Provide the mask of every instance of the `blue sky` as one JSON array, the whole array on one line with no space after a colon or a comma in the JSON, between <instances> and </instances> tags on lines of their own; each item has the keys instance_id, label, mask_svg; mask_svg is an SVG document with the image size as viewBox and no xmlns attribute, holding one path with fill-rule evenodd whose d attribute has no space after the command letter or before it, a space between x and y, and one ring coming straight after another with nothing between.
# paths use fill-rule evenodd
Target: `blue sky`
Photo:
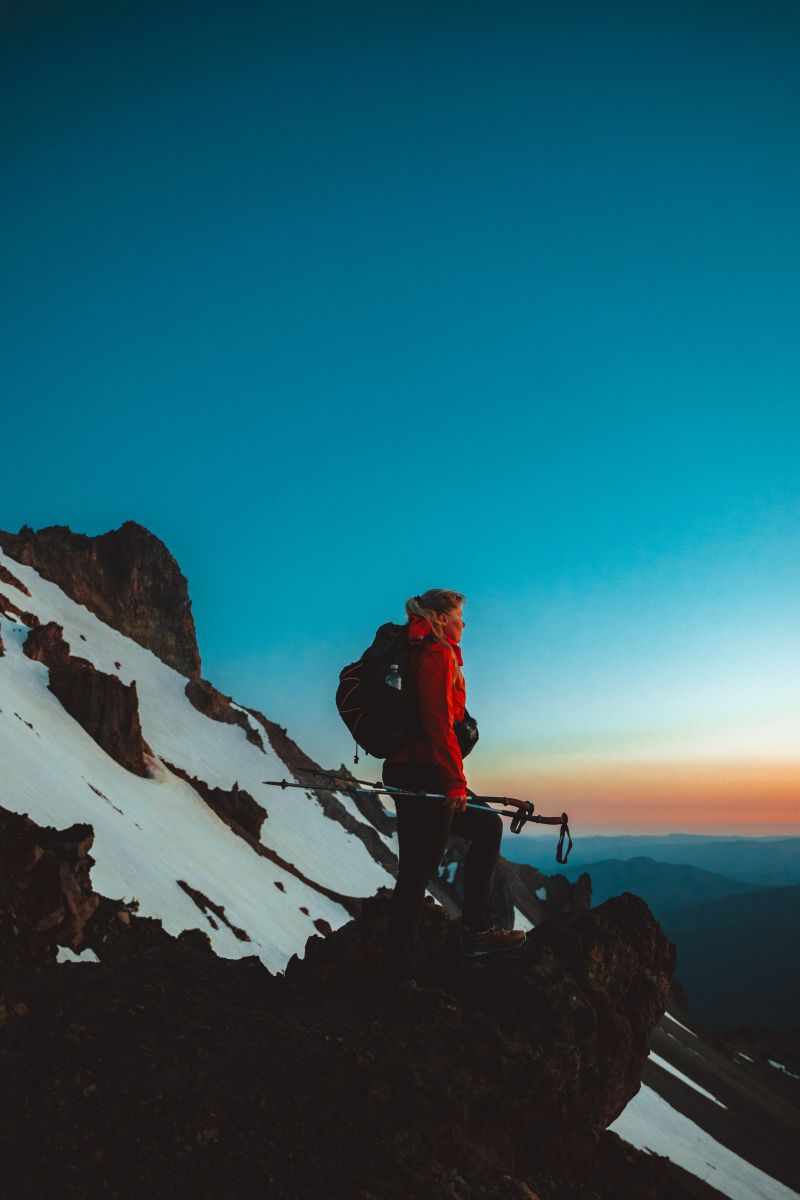
<instances>
[{"instance_id":1,"label":"blue sky","mask_svg":"<svg viewBox=\"0 0 800 1200\"><path fill-rule=\"evenodd\" d=\"M336 673L413 592L444 585L467 593L465 655L470 704L483 726L470 782L582 805L586 825L657 820L643 804L670 784L682 824L723 821L731 788L748 811L764 802L765 828L798 827L798 418L800 10L789 4L202 3L8 4L3 9L0 78L4 176L0 205L4 338L0 352L5 422L0 528L61 523L92 534L135 518L164 538L189 578L206 674L219 686L281 721L313 755L338 764L350 750L331 703ZM717 763L722 796L711 805L704 781Z\"/></svg>"}]
</instances>

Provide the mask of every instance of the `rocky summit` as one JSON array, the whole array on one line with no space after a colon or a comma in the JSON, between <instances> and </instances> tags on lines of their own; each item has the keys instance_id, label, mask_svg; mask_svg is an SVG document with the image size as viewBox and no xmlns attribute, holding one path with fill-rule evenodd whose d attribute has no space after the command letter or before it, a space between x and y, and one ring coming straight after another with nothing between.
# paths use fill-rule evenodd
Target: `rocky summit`
<instances>
[{"instance_id":1,"label":"rocky summit","mask_svg":"<svg viewBox=\"0 0 800 1200\"><path fill-rule=\"evenodd\" d=\"M146 528L130 520L116 530L92 537L77 533L64 526L51 526L36 531L25 525L17 534L0 531L0 546L9 557L36 570L41 577L58 585L64 592L111 626L157 654L163 661L189 677L200 675L200 660L187 582L166 546Z\"/></svg>"},{"instance_id":2,"label":"rocky summit","mask_svg":"<svg viewBox=\"0 0 800 1200\"><path fill-rule=\"evenodd\" d=\"M58 1178L60 1195L135 1197L175 1194L308 1200L321 1194L361 1200L523 1198L586 1200L619 1194L651 1198L681 1195L664 1162L639 1155L603 1130L637 1091L652 1029L664 1011L673 965L672 950L643 902L626 895L595 910L551 919L516 951L471 961L460 953L460 927L436 905L427 905L423 925L424 987L398 988L383 985L379 955L388 904L385 893L363 903L360 916L326 938L314 938L277 978L254 957L230 963L216 957L202 934L173 939L120 902L94 895L89 880L91 836L86 827L43 831L25 817L5 820L0 858L0 920L5 968L0 994L4 1081L0 1134L5 1140L4 1197L41 1194ZM100 962L67 967L54 961L58 947L68 941L78 948L95 947Z\"/></svg>"}]
</instances>

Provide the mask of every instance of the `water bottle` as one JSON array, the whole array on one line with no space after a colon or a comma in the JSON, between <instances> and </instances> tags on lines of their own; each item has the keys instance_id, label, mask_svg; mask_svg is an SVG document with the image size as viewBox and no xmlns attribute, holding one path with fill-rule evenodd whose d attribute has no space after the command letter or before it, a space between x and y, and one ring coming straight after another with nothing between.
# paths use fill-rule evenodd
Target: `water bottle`
<instances>
[{"instance_id":1,"label":"water bottle","mask_svg":"<svg viewBox=\"0 0 800 1200\"><path fill-rule=\"evenodd\" d=\"M385 681L388 686L399 691L402 689L402 679L400 673L398 664L393 663L389 667L388 671L385 677Z\"/></svg>"}]
</instances>

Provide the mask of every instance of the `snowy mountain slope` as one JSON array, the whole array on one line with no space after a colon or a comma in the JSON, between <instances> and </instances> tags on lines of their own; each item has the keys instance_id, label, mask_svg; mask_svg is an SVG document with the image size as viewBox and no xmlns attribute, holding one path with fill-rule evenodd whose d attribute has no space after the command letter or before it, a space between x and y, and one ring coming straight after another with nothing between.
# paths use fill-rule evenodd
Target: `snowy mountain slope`
<instances>
[{"instance_id":1,"label":"snowy mountain slope","mask_svg":"<svg viewBox=\"0 0 800 1200\"><path fill-rule=\"evenodd\" d=\"M800 1164L795 1151L800 1130L800 1082L787 1077L782 1087L775 1084L768 1061L742 1055L733 1045L695 1030L667 1013L652 1034L650 1057L644 1069L642 1089L610 1128L633 1145L667 1157L732 1200L794 1200L800 1193Z\"/></svg>"},{"instance_id":2,"label":"snowy mountain slope","mask_svg":"<svg viewBox=\"0 0 800 1200\"><path fill-rule=\"evenodd\" d=\"M758 1169L713 1139L700 1127L682 1115L649 1086L643 1085L640 1092L610 1128L635 1147L668 1157L679 1166L733 1200L796 1200L797 1193Z\"/></svg>"},{"instance_id":3,"label":"snowy mountain slope","mask_svg":"<svg viewBox=\"0 0 800 1200\"><path fill-rule=\"evenodd\" d=\"M271 970L279 970L316 930L315 919L337 927L350 917L346 907L320 892L315 884L346 896L364 896L394 881L369 853L363 842L327 816L313 793L264 787L263 779L292 777L264 737L264 750L248 740L240 726L216 722L198 712L185 696L186 678L135 642L111 628L29 567L0 554L6 577L2 593L11 603L44 623L57 622L72 652L127 684L136 681L142 733L153 754L149 778L141 779L112 760L65 710L48 688L48 668L24 656L23 645L30 631L17 614L0 617L0 631L5 651L0 664L0 806L30 815L37 823L64 826L77 821L90 823L95 830L93 883L100 893L138 900L142 915L160 917L171 934L198 925L208 932L215 950L228 958L257 953ZM218 818L193 788L168 769L168 763L218 789L244 788L268 810L261 834L262 843L306 877L309 884L257 853ZM240 941L223 924L214 929L177 881L181 880L224 907L232 924L247 932L251 942ZM29 596L7 582L9 574L27 589Z\"/></svg>"}]
</instances>

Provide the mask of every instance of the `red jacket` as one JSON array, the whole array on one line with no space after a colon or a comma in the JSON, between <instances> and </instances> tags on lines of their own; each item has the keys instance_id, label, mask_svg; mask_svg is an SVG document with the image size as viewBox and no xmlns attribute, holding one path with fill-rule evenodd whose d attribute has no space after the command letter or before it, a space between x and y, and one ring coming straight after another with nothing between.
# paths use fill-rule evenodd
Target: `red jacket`
<instances>
[{"instance_id":1,"label":"red jacket","mask_svg":"<svg viewBox=\"0 0 800 1200\"><path fill-rule=\"evenodd\" d=\"M405 751L394 756L390 761L401 762L413 761L438 767L441 780L441 785L448 795L465 794L467 786L460 749L453 727L454 722L463 719L465 711L465 685L456 675L453 653L438 640L429 640L412 659L415 669L420 719L426 737L413 745L413 752ZM428 622L421 618L411 618L407 632L410 642L421 640L431 634ZM461 661L460 647L451 641L459 666Z\"/></svg>"}]
</instances>

